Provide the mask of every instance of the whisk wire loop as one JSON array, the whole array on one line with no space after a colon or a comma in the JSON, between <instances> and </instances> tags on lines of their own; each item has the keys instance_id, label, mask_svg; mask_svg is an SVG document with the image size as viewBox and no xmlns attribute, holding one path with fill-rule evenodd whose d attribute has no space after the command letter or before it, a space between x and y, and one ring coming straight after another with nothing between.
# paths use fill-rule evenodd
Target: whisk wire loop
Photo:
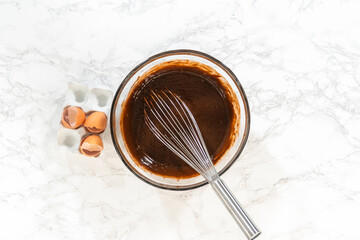
<instances>
[{"instance_id":1,"label":"whisk wire loop","mask_svg":"<svg viewBox=\"0 0 360 240\"><path fill-rule=\"evenodd\" d=\"M210 180L218 175L217 174L213 166L210 155L207 150L199 128L195 120L187 106L182 101L180 98L171 92L166 92L163 90L158 92L152 91L150 93L150 97L145 100L145 109L144 107L145 122L158 139L179 157L186 162L207 179ZM159 128L163 129L165 131L161 131Z\"/></svg>"}]
</instances>

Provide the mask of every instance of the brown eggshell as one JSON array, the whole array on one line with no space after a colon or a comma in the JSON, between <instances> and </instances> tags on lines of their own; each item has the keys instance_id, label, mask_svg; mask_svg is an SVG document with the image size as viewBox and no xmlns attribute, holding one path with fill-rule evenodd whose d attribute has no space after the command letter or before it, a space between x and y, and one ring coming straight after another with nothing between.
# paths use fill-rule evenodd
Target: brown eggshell
<instances>
[{"instance_id":1,"label":"brown eggshell","mask_svg":"<svg viewBox=\"0 0 360 240\"><path fill-rule=\"evenodd\" d=\"M89 157L98 157L103 149L103 143L101 137L100 137L97 135L92 135L85 137L82 141L79 149L82 154Z\"/></svg>"},{"instance_id":2,"label":"brown eggshell","mask_svg":"<svg viewBox=\"0 0 360 240\"><path fill-rule=\"evenodd\" d=\"M69 106L64 109L62 115L61 122L65 128L75 129L79 127L84 123L85 119L86 116L84 112L81 108L74 106Z\"/></svg>"},{"instance_id":3,"label":"brown eggshell","mask_svg":"<svg viewBox=\"0 0 360 240\"><path fill-rule=\"evenodd\" d=\"M94 112L90 114L85 121L84 126L89 132L96 133L100 133L104 131L107 125L107 116L102 112Z\"/></svg>"}]
</instances>

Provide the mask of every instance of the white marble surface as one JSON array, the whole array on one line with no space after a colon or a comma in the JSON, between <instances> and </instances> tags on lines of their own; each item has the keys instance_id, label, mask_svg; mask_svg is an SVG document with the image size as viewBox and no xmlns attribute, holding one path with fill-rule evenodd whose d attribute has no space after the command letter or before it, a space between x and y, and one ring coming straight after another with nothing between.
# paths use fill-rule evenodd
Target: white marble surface
<instances>
[{"instance_id":1,"label":"white marble surface","mask_svg":"<svg viewBox=\"0 0 360 240\"><path fill-rule=\"evenodd\" d=\"M140 181L127 170L114 151L109 134L105 138L105 149L100 159L72 157L59 151L56 144L56 133L65 92L68 81L115 89L127 73L137 64L153 54L170 49L189 48L207 52L227 64L238 76L248 96L252 114L252 122L250 138L243 153L236 163L223 177L264 232L258 239L290 240L313 239L359 240L360 213L360 2L347 0L311 1L268 1L264 0L242 1L205 1L75 0L0 0L0 239L183 239L244 239L241 232L208 186L192 191L178 193L156 189Z\"/></svg>"}]
</instances>

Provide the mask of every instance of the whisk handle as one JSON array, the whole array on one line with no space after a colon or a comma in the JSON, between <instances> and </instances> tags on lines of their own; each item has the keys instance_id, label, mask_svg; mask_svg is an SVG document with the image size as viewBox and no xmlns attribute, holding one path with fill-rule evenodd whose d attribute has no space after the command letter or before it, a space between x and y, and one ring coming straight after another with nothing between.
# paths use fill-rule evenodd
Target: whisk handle
<instances>
[{"instance_id":1,"label":"whisk handle","mask_svg":"<svg viewBox=\"0 0 360 240\"><path fill-rule=\"evenodd\" d=\"M249 240L255 239L261 232L255 225L245 211L241 206L235 197L223 181L219 178L218 178L210 182L211 185L228 210L231 214L243 232Z\"/></svg>"}]
</instances>

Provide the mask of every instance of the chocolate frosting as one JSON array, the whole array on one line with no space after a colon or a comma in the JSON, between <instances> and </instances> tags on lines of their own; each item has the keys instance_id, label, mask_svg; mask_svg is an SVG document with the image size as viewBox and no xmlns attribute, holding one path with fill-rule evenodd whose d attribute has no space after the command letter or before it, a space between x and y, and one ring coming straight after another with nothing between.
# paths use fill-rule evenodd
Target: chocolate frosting
<instances>
[{"instance_id":1,"label":"chocolate frosting","mask_svg":"<svg viewBox=\"0 0 360 240\"><path fill-rule=\"evenodd\" d=\"M230 87L218 73L213 69L203 64L197 62L186 60L180 60L166 62L156 66L144 74L138 80L131 90L123 106L120 122L121 130L124 137L126 147L135 162L144 169L158 175L180 179L198 175L198 173L177 156L162 143L157 138L150 130L146 124L144 118L144 109L145 103L144 99L148 96L150 90L155 90L168 89L180 97L185 103L193 114L203 136L207 148L214 164L216 163L234 141L233 136L238 127L239 121L239 108L236 97Z\"/></svg>"}]
</instances>

